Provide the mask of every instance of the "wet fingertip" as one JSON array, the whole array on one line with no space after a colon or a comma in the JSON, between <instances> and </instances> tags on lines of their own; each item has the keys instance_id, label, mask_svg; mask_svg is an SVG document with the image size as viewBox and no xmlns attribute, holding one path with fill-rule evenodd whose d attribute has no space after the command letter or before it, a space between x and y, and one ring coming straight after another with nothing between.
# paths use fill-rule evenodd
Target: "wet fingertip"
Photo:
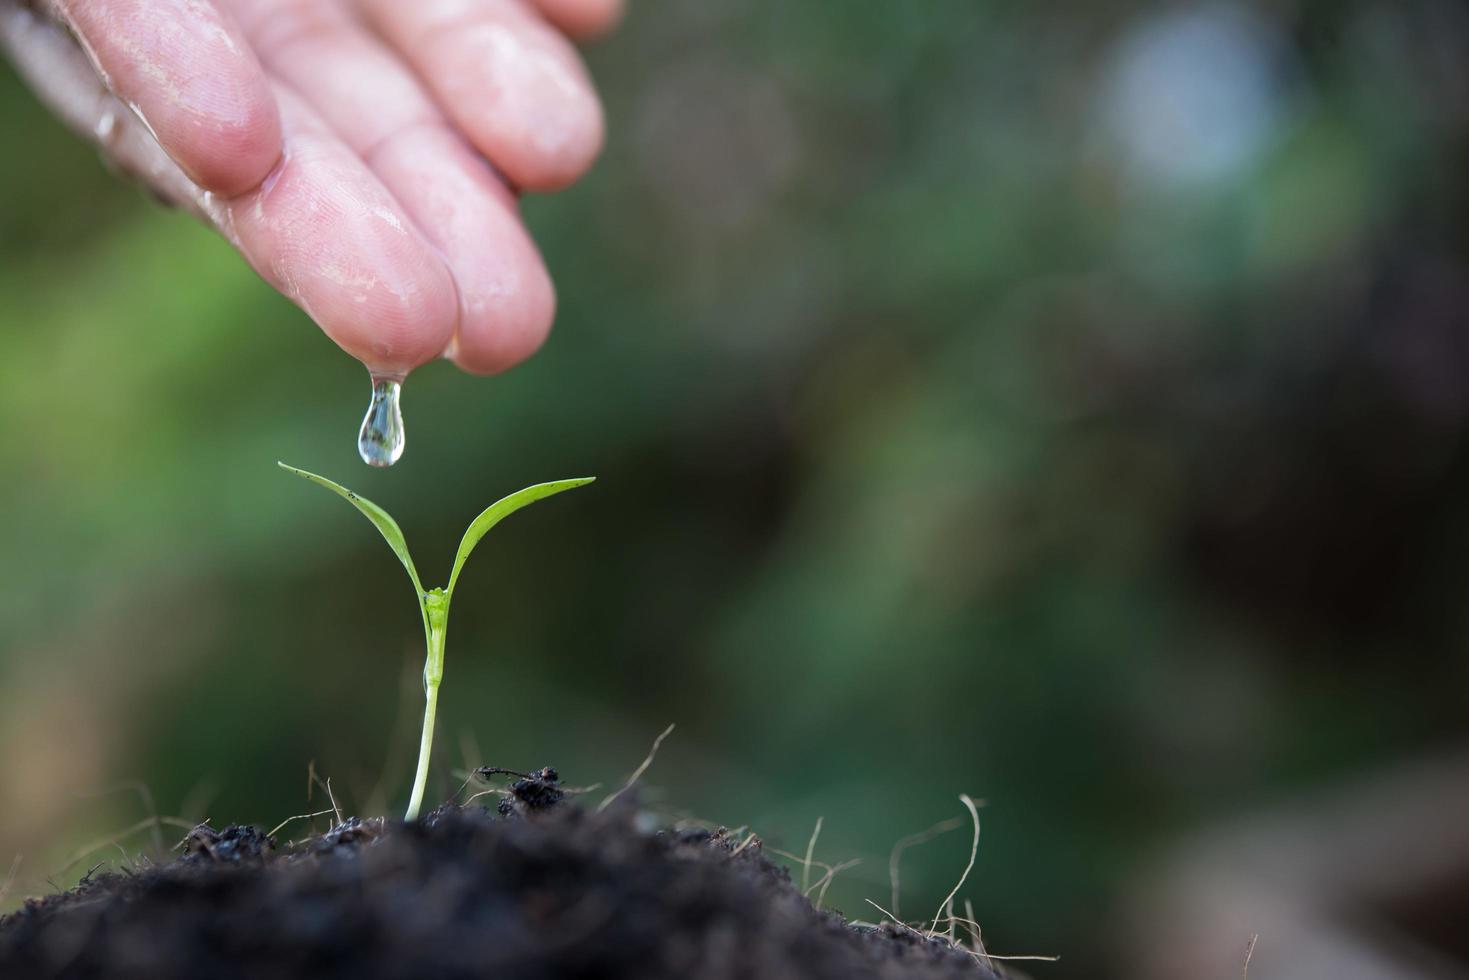
<instances>
[{"instance_id":1,"label":"wet fingertip","mask_svg":"<svg viewBox=\"0 0 1469 980\"><path fill-rule=\"evenodd\" d=\"M195 138L188 139L188 151L176 154L176 160L189 176L205 190L232 197L254 190L276 169L282 158L283 146L280 116L274 98L264 98L248 106L236 119L216 119L200 124Z\"/></svg>"},{"instance_id":2,"label":"wet fingertip","mask_svg":"<svg viewBox=\"0 0 1469 980\"><path fill-rule=\"evenodd\" d=\"M499 331L483 334L474 343L463 343L456 339L447 357L463 371L478 376L491 376L503 373L524 362L539 351L549 337L552 318L548 315L543 319L513 324Z\"/></svg>"},{"instance_id":3,"label":"wet fingertip","mask_svg":"<svg viewBox=\"0 0 1469 980\"><path fill-rule=\"evenodd\" d=\"M214 5L193 0L153 0L149 2L101 3L66 2L58 4L58 13L93 64L104 84L135 116L184 173L206 191L233 197L251 190L270 171L281 153L282 131L278 108L264 71L229 16Z\"/></svg>"},{"instance_id":4,"label":"wet fingertip","mask_svg":"<svg viewBox=\"0 0 1469 980\"><path fill-rule=\"evenodd\" d=\"M405 298L397 297L377 302L366 317L366 321L356 325L366 333L364 342L371 356L358 358L384 368L405 373L434 359L450 342L454 334L457 318L452 298L452 285Z\"/></svg>"},{"instance_id":5,"label":"wet fingertip","mask_svg":"<svg viewBox=\"0 0 1469 980\"><path fill-rule=\"evenodd\" d=\"M230 201L225 209L235 228L240 249L263 276L306 311L331 338L357 359L385 369L406 371L433 359L448 343L458 325L459 301L454 280L442 258L422 239L374 177L310 117L286 103L291 149L256 192Z\"/></svg>"},{"instance_id":6,"label":"wet fingertip","mask_svg":"<svg viewBox=\"0 0 1469 980\"><path fill-rule=\"evenodd\" d=\"M556 306L554 286L544 268L538 265L525 275L515 291L508 294L502 292L468 293L461 315L459 330L445 351L445 355L466 372L477 375L493 375L501 373L527 360L543 346L552 328Z\"/></svg>"},{"instance_id":7,"label":"wet fingertip","mask_svg":"<svg viewBox=\"0 0 1469 980\"><path fill-rule=\"evenodd\" d=\"M526 122L523 139L517 144L501 146L494 158L516 188L522 191L545 192L563 189L578 180L590 170L602 150L605 138L605 124L600 103L593 94L587 93L562 99L558 104Z\"/></svg>"}]
</instances>

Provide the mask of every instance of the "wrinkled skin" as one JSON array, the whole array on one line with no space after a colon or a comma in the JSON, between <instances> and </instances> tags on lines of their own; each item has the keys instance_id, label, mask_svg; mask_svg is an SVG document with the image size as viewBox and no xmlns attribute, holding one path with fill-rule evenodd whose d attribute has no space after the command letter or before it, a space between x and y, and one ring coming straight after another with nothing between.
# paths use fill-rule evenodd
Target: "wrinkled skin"
<instances>
[{"instance_id":1,"label":"wrinkled skin","mask_svg":"<svg viewBox=\"0 0 1469 980\"><path fill-rule=\"evenodd\" d=\"M0 42L41 98L72 127L97 142L119 167L147 183L163 199L194 210L220 231L268 282L303 308L341 348L375 370L402 374L441 354L473 373L500 372L534 353L549 331L556 301L549 276L518 214L517 192L562 189L588 170L604 137L600 104L572 42L609 30L621 13L618 0L0 0Z\"/></svg>"}]
</instances>

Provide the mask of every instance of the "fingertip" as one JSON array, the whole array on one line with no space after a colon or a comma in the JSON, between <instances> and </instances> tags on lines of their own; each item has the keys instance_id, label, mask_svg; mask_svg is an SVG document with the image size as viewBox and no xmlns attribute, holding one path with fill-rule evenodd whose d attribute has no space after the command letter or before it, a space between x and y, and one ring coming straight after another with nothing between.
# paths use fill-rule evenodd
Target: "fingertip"
<instances>
[{"instance_id":1,"label":"fingertip","mask_svg":"<svg viewBox=\"0 0 1469 980\"><path fill-rule=\"evenodd\" d=\"M572 184L589 169L601 151L606 131L601 103L576 54L567 42L542 24L486 22L470 32L444 43L446 59L459 63L447 104L477 149L490 159L515 187L530 191L554 191Z\"/></svg>"},{"instance_id":2,"label":"fingertip","mask_svg":"<svg viewBox=\"0 0 1469 980\"><path fill-rule=\"evenodd\" d=\"M552 325L556 302L554 287L543 260L520 219L513 195L465 139L445 124L410 126L378 145L370 159L371 165L444 259L454 279L458 305L458 328L452 342L447 342L442 354L473 374L498 374L528 358L543 344Z\"/></svg>"},{"instance_id":3,"label":"fingertip","mask_svg":"<svg viewBox=\"0 0 1469 980\"><path fill-rule=\"evenodd\" d=\"M518 188L537 191L557 190L573 182L589 168L602 148L604 133L603 109L577 52L565 36L528 6L520 3L477 4L451 0L426 0L415 6L392 0L362 0L367 15L384 37L416 67L450 117L479 151Z\"/></svg>"},{"instance_id":4,"label":"fingertip","mask_svg":"<svg viewBox=\"0 0 1469 980\"><path fill-rule=\"evenodd\" d=\"M542 347L549 335L555 317L556 301L554 286L543 264L536 260L524 273L516 288L508 292L500 290L477 290L473 282L459 286L466 294L461 310L459 329L448 351L451 360L468 373L479 375L499 374L527 360Z\"/></svg>"},{"instance_id":5,"label":"fingertip","mask_svg":"<svg viewBox=\"0 0 1469 980\"><path fill-rule=\"evenodd\" d=\"M543 15L555 25L577 40L592 40L607 34L620 22L624 12L624 0L537 0L537 4Z\"/></svg>"},{"instance_id":6,"label":"fingertip","mask_svg":"<svg viewBox=\"0 0 1469 980\"><path fill-rule=\"evenodd\" d=\"M350 344L339 341L345 349L371 368L405 373L438 357L453 338L458 315L452 278L442 265L425 263L421 268L410 270L417 288L388 290L374 297L369 304L351 303L340 305L321 322L323 329L333 337L355 337Z\"/></svg>"},{"instance_id":7,"label":"fingertip","mask_svg":"<svg viewBox=\"0 0 1469 980\"><path fill-rule=\"evenodd\" d=\"M204 189L228 196L237 196L258 187L280 160L283 148L280 118L275 101L266 93L262 78L262 96L240 99L238 112L229 117L213 116L198 120L193 126L194 132L177 135L167 142L177 148L171 153L184 171Z\"/></svg>"},{"instance_id":8,"label":"fingertip","mask_svg":"<svg viewBox=\"0 0 1469 980\"><path fill-rule=\"evenodd\" d=\"M229 201L230 216L240 249L265 278L305 310L338 345L371 368L404 373L439 356L454 334L459 314L458 293L448 268L366 166L304 107L282 95L288 144L281 164L256 191Z\"/></svg>"},{"instance_id":9,"label":"fingertip","mask_svg":"<svg viewBox=\"0 0 1469 980\"><path fill-rule=\"evenodd\" d=\"M483 136L477 142L491 157L516 187L525 191L548 192L562 189L574 183L589 171L600 154L605 140L605 122L600 102L589 89L583 92L569 93L556 100L548 99L542 111L523 114L519 120L520 137L512 142L506 139L507 117L486 118Z\"/></svg>"},{"instance_id":10,"label":"fingertip","mask_svg":"<svg viewBox=\"0 0 1469 980\"><path fill-rule=\"evenodd\" d=\"M278 107L263 70L231 18L213 4L181 0L116 0L110 3L90 3L68 0L59 9L111 90L136 112L162 147L190 178L206 189L231 196L253 189L275 166L283 149Z\"/></svg>"}]
</instances>

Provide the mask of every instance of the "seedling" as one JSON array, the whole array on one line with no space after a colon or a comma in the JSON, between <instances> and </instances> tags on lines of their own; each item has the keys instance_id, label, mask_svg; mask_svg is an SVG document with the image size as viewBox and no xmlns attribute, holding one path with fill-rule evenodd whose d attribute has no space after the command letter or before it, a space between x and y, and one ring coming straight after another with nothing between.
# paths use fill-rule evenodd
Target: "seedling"
<instances>
[{"instance_id":1,"label":"seedling","mask_svg":"<svg viewBox=\"0 0 1469 980\"><path fill-rule=\"evenodd\" d=\"M424 590L399 526L385 510L370 501L324 477L281 463L281 467L309 481L330 489L350 502L375 525L405 568L414 586L423 619L427 650L424 672L425 708L417 769L405 820L415 820L419 814L426 785L432 745L438 693L443 674L444 651L450 602L460 573L469 555L487 532L507 516L532 503L558 493L590 483L595 478L578 478L538 484L516 492L489 506L472 521L460 542L447 587Z\"/></svg>"}]
</instances>

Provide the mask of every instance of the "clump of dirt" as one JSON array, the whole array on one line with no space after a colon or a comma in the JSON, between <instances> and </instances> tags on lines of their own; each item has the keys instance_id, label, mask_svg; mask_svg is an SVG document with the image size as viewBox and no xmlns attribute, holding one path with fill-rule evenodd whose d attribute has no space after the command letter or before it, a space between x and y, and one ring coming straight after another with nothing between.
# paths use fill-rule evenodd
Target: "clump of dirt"
<instances>
[{"instance_id":1,"label":"clump of dirt","mask_svg":"<svg viewBox=\"0 0 1469 980\"><path fill-rule=\"evenodd\" d=\"M285 848L252 827L198 828L187 837L184 855L170 864L87 878L72 891L30 901L0 922L0 977L219 979L404 980L411 978L561 980L996 980L1000 975L963 949L897 925L858 926L811 904L755 842L743 846L723 830L640 830L636 807L626 801L597 814L567 801L553 768L520 775L496 809L444 805L415 824L353 818L322 835Z\"/></svg>"},{"instance_id":2,"label":"clump of dirt","mask_svg":"<svg viewBox=\"0 0 1469 980\"><path fill-rule=\"evenodd\" d=\"M497 767L486 767L476 770L476 775L484 778L503 773L517 776L508 793L498 802L497 811L507 817L548 810L564 802L566 794L559 784L559 774L555 768L546 767L531 773L522 773Z\"/></svg>"},{"instance_id":3,"label":"clump of dirt","mask_svg":"<svg viewBox=\"0 0 1469 980\"><path fill-rule=\"evenodd\" d=\"M222 831L217 831L205 825L199 825L185 837L182 863L243 863L248 862L261 863L275 848L275 840L254 827L245 825L230 825Z\"/></svg>"}]
</instances>

